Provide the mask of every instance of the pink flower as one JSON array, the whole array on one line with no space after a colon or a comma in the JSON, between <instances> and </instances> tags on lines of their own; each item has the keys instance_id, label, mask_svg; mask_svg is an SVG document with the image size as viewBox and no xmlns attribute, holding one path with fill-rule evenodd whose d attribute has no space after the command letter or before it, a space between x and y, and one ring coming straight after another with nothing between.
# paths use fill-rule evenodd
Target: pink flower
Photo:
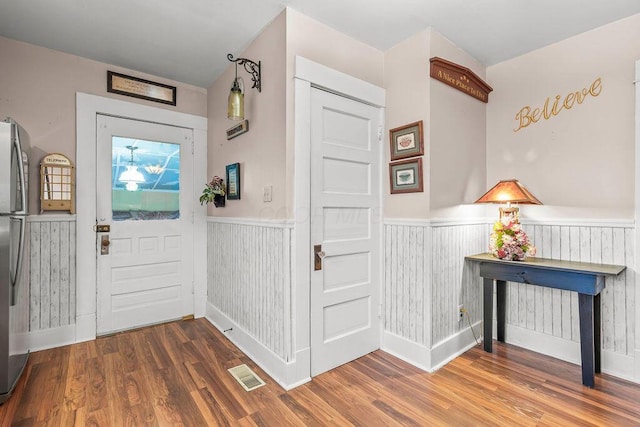
<instances>
[{"instance_id":1,"label":"pink flower","mask_svg":"<svg viewBox=\"0 0 640 427\"><path fill-rule=\"evenodd\" d=\"M501 220L496 222L493 227L493 232L490 238L489 250L496 258L511 260L523 260L528 256L534 256L536 253L536 248L531 244L527 235L521 227L521 225L517 222L517 218L511 215L506 215Z\"/></svg>"}]
</instances>

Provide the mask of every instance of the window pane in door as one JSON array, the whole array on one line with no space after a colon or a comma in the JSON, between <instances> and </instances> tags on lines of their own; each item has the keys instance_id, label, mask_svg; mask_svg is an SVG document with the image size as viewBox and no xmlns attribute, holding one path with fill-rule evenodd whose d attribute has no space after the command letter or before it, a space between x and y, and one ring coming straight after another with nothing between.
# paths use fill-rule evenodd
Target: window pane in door
<instances>
[{"instance_id":1,"label":"window pane in door","mask_svg":"<svg viewBox=\"0 0 640 427\"><path fill-rule=\"evenodd\" d=\"M112 141L112 213L114 221L127 220L163 220L179 218L180 145L178 144L121 137L113 136Z\"/></svg>"}]
</instances>

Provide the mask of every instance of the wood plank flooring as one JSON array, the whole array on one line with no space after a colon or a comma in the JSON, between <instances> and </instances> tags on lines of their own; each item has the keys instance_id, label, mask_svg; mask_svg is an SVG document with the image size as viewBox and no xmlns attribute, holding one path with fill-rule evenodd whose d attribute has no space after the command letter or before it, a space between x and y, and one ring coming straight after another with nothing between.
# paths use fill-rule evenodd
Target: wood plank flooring
<instances>
[{"instance_id":1,"label":"wood plank flooring","mask_svg":"<svg viewBox=\"0 0 640 427\"><path fill-rule=\"evenodd\" d=\"M33 426L324 426L328 425L385 426L399 425L414 426L448 425L463 426L498 425L521 426L546 425L613 426L640 425L640 386L606 375L597 375L594 390L582 386L579 366L497 342L492 355L477 346L433 374L426 373L382 351L377 351L317 377L308 383L287 393L204 319L159 325L100 338L94 341L33 353L25 372L10 400L0 407L0 426ZM244 362L266 381L268 385L246 393L226 370Z\"/></svg>"}]
</instances>

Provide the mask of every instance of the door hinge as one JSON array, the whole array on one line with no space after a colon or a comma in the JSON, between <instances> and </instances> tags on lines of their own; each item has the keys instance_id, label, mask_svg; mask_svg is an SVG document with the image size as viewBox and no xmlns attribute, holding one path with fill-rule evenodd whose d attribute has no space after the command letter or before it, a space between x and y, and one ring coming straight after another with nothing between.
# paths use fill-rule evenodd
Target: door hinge
<instances>
[{"instance_id":1,"label":"door hinge","mask_svg":"<svg viewBox=\"0 0 640 427\"><path fill-rule=\"evenodd\" d=\"M194 154L194 142L192 139L191 144L191 154Z\"/></svg>"},{"instance_id":2,"label":"door hinge","mask_svg":"<svg viewBox=\"0 0 640 427\"><path fill-rule=\"evenodd\" d=\"M383 141L383 130L384 130L382 125L381 125L379 126L378 127L378 137L379 143L382 143Z\"/></svg>"},{"instance_id":3,"label":"door hinge","mask_svg":"<svg viewBox=\"0 0 640 427\"><path fill-rule=\"evenodd\" d=\"M378 318L382 319L383 309L383 305L381 302L379 305L378 316Z\"/></svg>"}]
</instances>

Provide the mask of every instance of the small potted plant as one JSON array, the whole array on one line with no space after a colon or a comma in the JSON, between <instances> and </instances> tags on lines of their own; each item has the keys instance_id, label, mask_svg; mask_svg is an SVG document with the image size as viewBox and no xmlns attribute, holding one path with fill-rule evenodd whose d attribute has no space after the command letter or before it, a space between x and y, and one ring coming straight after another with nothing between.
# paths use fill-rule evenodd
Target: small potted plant
<instances>
[{"instance_id":1,"label":"small potted plant","mask_svg":"<svg viewBox=\"0 0 640 427\"><path fill-rule=\"evenodd\" d=\"M218 176L214 176L212 180L208 183L206 185L199 199L201 205L205 203L209 204L209 203L213 202L215 207L225 207L225 196L226 192L225 187L224 180Z\"/></svg>"}]
</instances>

